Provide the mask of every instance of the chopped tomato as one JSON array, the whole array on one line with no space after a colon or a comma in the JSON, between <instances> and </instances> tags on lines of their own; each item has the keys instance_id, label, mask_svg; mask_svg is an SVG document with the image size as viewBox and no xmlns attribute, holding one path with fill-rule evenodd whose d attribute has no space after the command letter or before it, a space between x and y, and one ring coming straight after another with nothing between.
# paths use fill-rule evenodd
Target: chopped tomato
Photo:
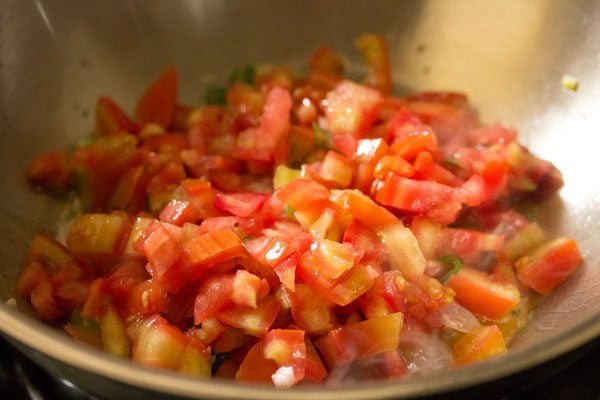
<instances>
[{"instance_id":1,"label":"chopped tomato","mask_svg":"<svg viewBox=\"0 0 600 400\"><path fill-rule=\"evenodd\" d=\"M517 275L520 281L540 293L547 293L564 281L582 262L582 257L576 243L573 239L565 238L558 238L541 245L520 259L516 263Z\"/></svg>"},{"instance_id":2,"label":"chopped tomato","mask_svg":"<svg viewBox=\"0 0 600 400\"><path fill-rule=\"evenodd\" d=\"M218 193L215 199L215 208L224 211L226 211L234 215L242 217L248 217L258 212L259 210L269 197L269 193L234 193L230 194Z\"/></svg>"},{"instance_id":3,"label":"chopped tomato","mask_svg":"<svg viewBox=\"0 0 600 400\"><path fill-rule=\"evenodd\" d=\"M151 85L146 91L140 99L136 108L136 120L142 124L154 123L166 128L170 125L175 112L178 93L178 74L176 68L171 66L164 70L161 74Z\"/></svg>"},{"instance_id":4,"label":"chopped tomato","mask_svg":"<svg viewBox=\"0 0 600 400\"><path fill-rule=\"evenodd\" d=\"M127 132L135 134L139 131L139 126L132 121L130 119L122 109L111 99L107 97L100 97L96 106L96 134L100 135L104 135L121 132Z\"/></svg>"},{"instance_id":5,"label":"chopped tomato","mask_svg":"<svg viewBox=\"0 0 600 400\"><path fill-rule=\"evenodd\" d=\"M260 337L266 333L274 322L281 307L277 299L271 295L267 295L257 303L256 308L236 305L216 313L215 318L224 324L244 330L247 334Z\"/></svg>"},{"instance_id":6,"label":"chopped tomato","mask_svg":"<svg viewBox=\"0 0 600 400\"><path fill-rule=\"evenodd\" d=\"M331 368L346 364L354 360L360 359L394 350L398 348L403 319L402 313L396 313L373 318L353 324L349 324L331 331L325 336L315 342L315 344L323 356L327 364Z\"/></svg>"},{"instance_id":7,"label":"chopped tomato","mask_svg":"<svg viewBox=\"0 0 600 400\"><path fill-rule=\"evenodd\" d=\"M56 152L43 153L37 156L29 164L26 172L26 176L30 183L43 189L49 192L58 194L63 193L71 186L74 180L74 169L72 165L72 161L70 156L67 152L61 151L54 151Z\"/></svg>"},{"instance_id":8,"label":"chopped tomato","mask_svg":"<svg viewBox=\"0 0 600 400\"><path fill-rule=\"evenodd\" d=\"M364 34L355 39L355 45L361 52L364 58L367 62L370 68L369 75L367 79L368 84L379 90L384 95L391 93L391 77L389 56L386 41L381 35Z\"/></svg>"},{"instance_id":9,"label":"chopped tomato","mask_svg":"<svg viewBox=\"0 0 600 400\"><path fill-rule=\"evenodd\" d=\"M346 134L358 137L362 136L366 132L377 116L378 111L382 101L380 93L373 89L345 80L337 84L333 91L327 94L328 105L325 113L326 115L329 129L334 135L339 134Z\"/></svg>"},{"instance_id":10,"label":"chopped tomato","mask_svg":"<svg viewBox=\"0 0 600 400\"><path fill-rule=\"evenodd\" d=\"M308 76L300 76L288 66L256 69L248 64L232 70L228 84L207 89L206 105L178 104L178 73L174 66L167 67L138 100L133 120L109 97L100 97L96 107L95 136L74 150L45 153L33 160L26 173L31 184L55 195L78 190L83 212L73 217L64 244L42 233L32 239L15 289L28 302L42 319L59 324L77 340L148 365L200 376L224 377L285 387L330 379L337 385L353 379L389 379L477 361L505 351L505 344L525 323L533 311L533 291L546 294L562 282L584 261L573 238L547 238L542 228L513 209L521 199L539 200L562 187L562 176L553 164L539 158L517 141L517 131L498 125L483 126L463 93L427 92L400 97L391 96L390 58L384 36L364 33L354 42L368 65L365 85L343 78L343 58L330 48L320 47L310 56ZM480 322L492 320L498 325L482 326Z\"/></svg>"},{"instance_id":11,"label":"chopped tomato","mask_svg":"<svg viewBox=\"0 0 600 400\"><path fill-rule=\"evenodd\" d=\"M520 298L518 289L512 285L496 282L487 274L464 266L460 271L452 276L447 285L455 291L457 301L471 311L475 313L494 320L501 319L513 310L519 302Z\"/></svg>"},{"instance_id":12,"label":"chopped tomato","mask_svg":"<svg viewBox=\"0 0 600 400\"><path fill-rule=\"evenodd\" d=\"M480 327L468 332L463 336L454 344L453 349L454 363L457 365L462 365L489 358L506 352L506 346L502 334L496 325L489 325Z\"/></svg>"},{"instance_id":13,"label":"chopped tomato","mask_svg":"<svg viewBox=\"0 0 600 400\"><path fill-rule=\"evenodd\" d=\"M292 100L289 92L277 86L272 88L267 97L263 112L261 117L260 126L256 128L249 128L241 132L237 140L236 154L238 158L246 160L273 161L275 158L277 147L285 137L290 125L289 120L289 116L292 105Z\"/></svg>"}]
</instances>

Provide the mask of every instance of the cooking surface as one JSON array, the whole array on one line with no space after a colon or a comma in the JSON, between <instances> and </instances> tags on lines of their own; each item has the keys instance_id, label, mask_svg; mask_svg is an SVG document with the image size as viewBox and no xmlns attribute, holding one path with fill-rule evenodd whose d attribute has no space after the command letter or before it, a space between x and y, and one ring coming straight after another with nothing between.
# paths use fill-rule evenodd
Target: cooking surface
<instances>
[{"instance_id":1,"label":"cooking surface","mask_svg":"<svg viewBox=\"0 0 600 400\"><path fill-rule=\"evenodd\" d=\"M51 399L74 400L103 400L81 390L67 381L61 381L54 379L45 371L33 363L0 337L0 390L3 394L2 398L6 400L42 400ZM568 400L568 399L587 400L600 400L600 382L597 378L597 373L600 369L600 340L571 365L557 375L540 375L539 380L534 382L531 387L524 387L522 392L513 396L506 397L499 388L499 397L485 397L489 400L522 400L536 398ZM464 397L463 393L458 393L456 398ZM542 366L541 371L546 372Z\"/></svg>"}]
</instances>

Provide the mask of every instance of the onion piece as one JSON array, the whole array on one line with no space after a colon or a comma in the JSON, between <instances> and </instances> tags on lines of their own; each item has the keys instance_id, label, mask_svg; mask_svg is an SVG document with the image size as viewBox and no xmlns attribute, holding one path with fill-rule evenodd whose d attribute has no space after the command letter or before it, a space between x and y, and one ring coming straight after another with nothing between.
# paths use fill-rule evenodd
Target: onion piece
<instances>
[{"instance_id":1,"label":"onion piece","mask_svg":"<svg viewBox=\"0 0 600 400\"><path fill-rule=\"evenodd\" d=\"M439 317L442 324L447 327L462 332L467 332L472 330L481 326L481 325L477 318L468 310L455 301L454 301L442 307L438 311Z\"/></svg>"}]
</instances>

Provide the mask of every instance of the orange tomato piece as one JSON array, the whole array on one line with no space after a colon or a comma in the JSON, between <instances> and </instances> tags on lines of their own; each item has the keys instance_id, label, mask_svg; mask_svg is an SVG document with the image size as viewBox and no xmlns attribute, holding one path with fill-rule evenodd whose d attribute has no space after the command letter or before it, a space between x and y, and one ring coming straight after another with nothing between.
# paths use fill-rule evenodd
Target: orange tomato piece
<instances>
[{"instance_id":1,"label":"orange tomato piece","mask_svg":"<svg viewBox=\"0 0 600 400\"><path fill-rule=\"evenodd\" d=\"M482 360L504 353L508 350L501 332L496 325L490 325L476 328L468 332L455 342L453 349L454 364L459 365L463 365Z\"/></svg>"}]
</instances>

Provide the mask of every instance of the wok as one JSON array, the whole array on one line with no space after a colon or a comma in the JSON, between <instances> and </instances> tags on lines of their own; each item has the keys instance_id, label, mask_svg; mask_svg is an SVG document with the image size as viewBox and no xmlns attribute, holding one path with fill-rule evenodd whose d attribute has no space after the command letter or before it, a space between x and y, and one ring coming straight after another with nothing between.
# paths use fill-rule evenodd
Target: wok
<instances>
[{"instance_id":1,"label":"wok","mask_svg":"<svg viewBox=\"0 0 600 400\"><path fill-rule=\"evenodd\" d=\"M29 159L38 152L67 147L88 134L93 126L93 107L99 95L110 95L130 110L147 84L167 63L178 65L183 82L181 100L187 103L199 103L203 85L242 63L289 63L300 65L313 48L324 43L347 55L350 65L361 64L351 40L362 32L384 33L389 42L395 80L399 90L453 90L466 92L486 122L500 121L519 128L522 139L539 156L553 161L563 173L566 184L559 195L534 210L544 229L577 238L586 263L570 279L542 302L529 326L514 339L508 355L465 368L439 372L432 376L382 383L359 382L342 387L322 387L281 391L231 382L201 380L134 365L77 344L61 332L39 322L25 303L17 299L17 309L0 303L0 330L11 342L52 373L108 398L156 398L157 392L167 397L293 399L342 399L408 398L464 390L503 379L560 356L600 336L600 180L594 171L599 171L600 85L600 2L583 0L564 2L549 0L376 1L178 1L90 0L86 1L4 0L0 6L0 194L0 297L3 302L14 297L14 286L29 239L40 230L56 232L58 219L65 217L65 204L32 193L22 175ZM560 83L564 74L575 76L580 83L577 92L567 91Z\"/></svg>"}]
</instances>

